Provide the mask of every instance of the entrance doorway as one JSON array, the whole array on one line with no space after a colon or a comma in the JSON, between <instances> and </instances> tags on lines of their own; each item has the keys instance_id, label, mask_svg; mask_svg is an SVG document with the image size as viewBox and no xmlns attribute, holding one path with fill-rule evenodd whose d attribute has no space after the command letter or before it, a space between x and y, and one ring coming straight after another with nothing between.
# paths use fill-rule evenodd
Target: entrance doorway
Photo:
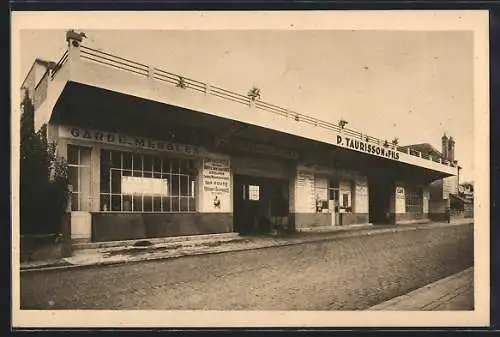
<instances>
[{"instance_id":1,"label":"entrance doorway","mask_svg":"<svg viewBox=\"0 0 500 337\"><path fill-rule=\"evenodd\" d=\"M339 201L339 197L340 193L339 191L338 182L330 182L330 184L328 190L328 198L329 196L328 205L328 212L330 213L331 217L331 226L336 226L340 225L339 206L340 206Z\"/></svg>"},{"instance_id":2,"label":"entrance doorway","mask_svg":"<svg viewBox=\"0 0 500 337\"><path fill-rule=\"evenodd\" d=\"M234 175L233 212L234 227L236 232L243 234L262 234L269 233L278 226L283 225L284 218L288 218L289 205L288 180L284 179L258 177L241 175Z\"/></svg>"},{"instance_id":3,"label":"entrance doorway","mask_svg":"<svg viewBox=\"0 0 500 337\"><path fill-rule=\"evenodd\" d=\"M393 181L383 176L372 176L368 178L369 210L369 222L376 224L391 224L394 220L390 214L391 198L394 198L394 191L395 185Z\"/></svg>"}]
</instances>

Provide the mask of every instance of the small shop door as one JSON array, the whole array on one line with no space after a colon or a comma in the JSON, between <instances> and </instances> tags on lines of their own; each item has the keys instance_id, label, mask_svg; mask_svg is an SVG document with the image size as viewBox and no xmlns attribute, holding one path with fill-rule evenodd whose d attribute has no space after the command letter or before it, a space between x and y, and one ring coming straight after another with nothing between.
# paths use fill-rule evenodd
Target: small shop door
<instances>
[{"instance_id":1,"label":"small shop door","mask_svg":"<svg viewBox=\"0 0 500 337\"><path fill-rule=\"evenodd\" d=\"M329 191L329 196L328 209L331 216L331 224L332 226L336 226L340 224L339 217L339 189L337 188L330 188Z\"/></svg>"}]
</instances>

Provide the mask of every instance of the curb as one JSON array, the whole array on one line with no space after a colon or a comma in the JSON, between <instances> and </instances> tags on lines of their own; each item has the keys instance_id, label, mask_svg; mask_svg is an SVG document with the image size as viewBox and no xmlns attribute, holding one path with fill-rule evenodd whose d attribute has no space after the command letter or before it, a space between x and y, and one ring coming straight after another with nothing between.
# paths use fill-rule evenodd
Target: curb
<instances>
[{"instance_id":1,"label":"curb","mask_svg":"<svg viewBox=\"0 0 500 337\"><path fill-rule=\"evenodd\" d=\"M466 269L438 280L433 282L411 291L405 294L392 298L388 300L375 305L366 309L366 310L381 311L387 311L404 310L399 308L398 310L397 305L412 298L418 297L420 295L432 289L441 287L447 283L456 280L469 273L474 272L474 267L468 267ZM432 305L440 304L439 301L442 300L446 300L450 298L450 296L455 296L455 294L445 293L440 295L437 299L434 299L423 305L421 309L414 309L417 310L432 310ZM462 286L454 290L455 291L464 287Z\"/></svg>"},{"instance_id":2,"label":"curb","mask_svg":"<svg viewBox=\"0 0 500 337\"><path fill-rule=\"evenodd\" d=\"M454 227L473 224L473 222L468 223L443 223L431 225L427 224L418 226L412 225L413 226L406 225L400 227L396 227L375 229L358 228L351 230L332 232L327 233L333 235L325 237L305 238L290 242L280 242L265 244L260 246L248 247L244 247L219 251L202 251L198 252L194 251L188 254L176 254L169 256L147 256L134 260L123 260L107 261L85 264L74 264L46 267L20 268L21 273L35 272L52 271L80 268L99 267L123 264L129 264L141 262L175 259L183 257L207 255L234 252L255 250L268 248L290 246L318 242L334 241L338 239L377 235L401 232L424 230L429 230L437 228Z\"/></svg>"}]
</instances>

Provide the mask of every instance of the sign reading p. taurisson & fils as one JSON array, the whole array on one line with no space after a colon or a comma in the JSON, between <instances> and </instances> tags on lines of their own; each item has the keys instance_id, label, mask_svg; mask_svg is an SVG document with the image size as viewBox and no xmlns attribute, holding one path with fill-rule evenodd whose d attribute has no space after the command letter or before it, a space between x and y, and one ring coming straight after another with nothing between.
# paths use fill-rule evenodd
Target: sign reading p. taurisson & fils
<instances>
[{"instance_id":1,"label":"sign reading p. taurisson & fils","mask_svg":"<svg viewBox=\"0 0 500 337\"><path fill-rule=\"evenodd\" d=\"M134 148L154 150L188 155L197 156L202 152L202 149L192 145L181 144L168 141L154 140L142 137L131 136L118 133L108 132L88 129L86 128L61 126L59 130L59 135L63 138L77 139L87 141L91 141L106 144L117 145Z\"/></svg>"},{"instance_id":2,"label":"sign reading p. taurisson & fils","mask_svg":"<svg viewBox=\"0 0 500 337\"><path fill-rule=\"evenodd\" d=\"M390 149L375 144L366 142L361 140L357 140L346 136L337 135L337 139L336 144L343 147L356 150L370 154L379 156L395 160L399 160L399 151Z\"/></svg>"}]
</instances>

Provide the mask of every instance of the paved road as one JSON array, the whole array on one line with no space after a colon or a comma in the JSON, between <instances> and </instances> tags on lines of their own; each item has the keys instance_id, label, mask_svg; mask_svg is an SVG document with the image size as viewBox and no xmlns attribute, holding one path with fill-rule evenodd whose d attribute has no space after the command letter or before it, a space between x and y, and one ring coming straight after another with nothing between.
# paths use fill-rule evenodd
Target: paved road
<instances>
[{"instance_id":1,"label":"paved road","mask_svg":"<svg viewBox=\"0 0 500 337\"><path fill-rule=\"evenodd\" d=\"M215 255L185 257L179 259L84 269L24 273L21 277L21 301L23 309L40 309L44 308L67 309L178 309L245 310L352 310L363 309L420 287L465 269L473 265L473 237L472 226L450 227L376 235L297 245Z\"/></svg>"}]
</instances>

